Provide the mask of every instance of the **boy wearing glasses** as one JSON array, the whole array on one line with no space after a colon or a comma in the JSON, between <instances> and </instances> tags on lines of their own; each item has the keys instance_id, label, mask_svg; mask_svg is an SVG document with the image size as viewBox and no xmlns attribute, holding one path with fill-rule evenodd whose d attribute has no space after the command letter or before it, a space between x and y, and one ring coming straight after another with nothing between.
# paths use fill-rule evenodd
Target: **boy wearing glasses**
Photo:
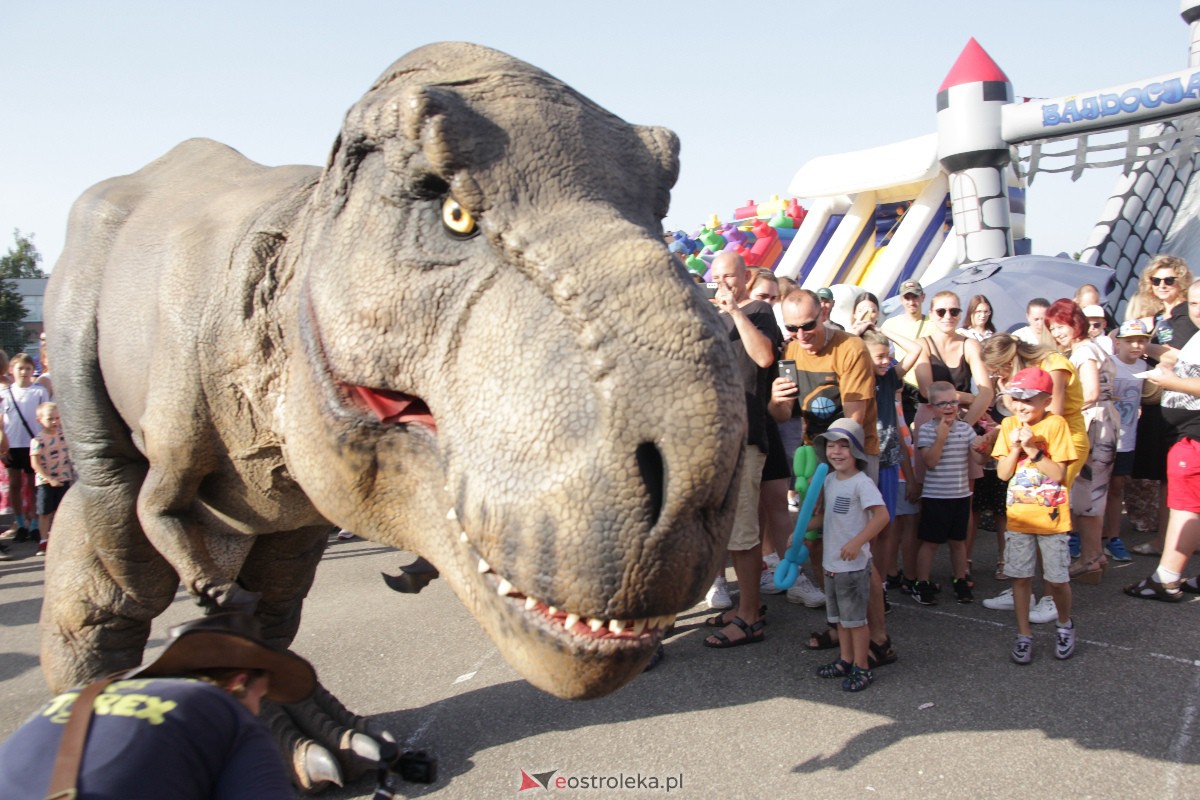
<instances>
[{"instance_id":1,"label":"boy wearing glasses","mask_svg":"<svg viewBox=\"0 0 1200 800\"><path fill-rule=\"evenodd\" d=\"M935 414L934 420L919 427L917 444L926 470L922 494L922 514L918 531L920 546L912 597L921 605L936 605L936 590L930 579L933 559L939 544L949 542L954 590L957 603L973 602L973 595L967 579L968 565L966 542L970 514L971 492L968 476L969 459L978 458L972 447L976 439L973 427L959 418L958 391L952 383L936 380L930 387L930 402Z\"/></svg>"}]
</instances>

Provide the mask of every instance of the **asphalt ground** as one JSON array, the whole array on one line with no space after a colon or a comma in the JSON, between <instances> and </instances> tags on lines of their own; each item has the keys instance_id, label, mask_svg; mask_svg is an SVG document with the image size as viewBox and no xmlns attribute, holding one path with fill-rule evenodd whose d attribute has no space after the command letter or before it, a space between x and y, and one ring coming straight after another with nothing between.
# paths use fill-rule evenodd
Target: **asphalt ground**
<instances>
[{"instance_id":1,"label":"asphalt ground","mask_svg":"<svg viewBox=\"0 0 1200 800\"><path fill-rule=\"evenodd\" d=\"M1075 586L1075 617L1080 639L1075 657L1062 663L1053 657L1053 625L1035 625L1035 661L1024 668L1008 662L1014 630L1012 614L943 598L937 607L922 607L900 595L887 622L901 660L877 670L875 685L856 695L813 673L835 653L808 651L805 634L824 627L823 610L789 604L782 595L767 597L769 623L765 642L721 651L701 647L707 610L700 606L680 616L661 665L611 696L583 703L558 700L521 681L442 581L436 581L418 596L398 595L385 587L378 573L393 572L411 556L367 541L331 543L308 601L295 649L314 662L325 684L353 709L393 732L403 744L437 754L440 776L433 785L398 783L397 797L482 798L519 796L606 797L665 794L668 777L680 782L669 793L675 797L948 798L1199 798L1200 783L1200 601L1171 605L1125 598L1119 588L1151 572L1154 558L1112 568L1100 586ZM18 560L0 563L0 736L6 736L49 697L37 665L37 622L41 601L43 560L32 555L33 544L10 545ZM984 532L975 550L978 600L1004 588L991 577L995 537ZM161 648L167 626L197 615L197 609L184 593L154 626L150 654ZM371 798L373 782L365 777L325 798ZM523 771L534 777L549 773L550 788L520 791ZM935 570L944 577L948 564L941 553ZM565 786L598 785L595 789L554 788L560 778Z\"/></svg>"}]
</instances>

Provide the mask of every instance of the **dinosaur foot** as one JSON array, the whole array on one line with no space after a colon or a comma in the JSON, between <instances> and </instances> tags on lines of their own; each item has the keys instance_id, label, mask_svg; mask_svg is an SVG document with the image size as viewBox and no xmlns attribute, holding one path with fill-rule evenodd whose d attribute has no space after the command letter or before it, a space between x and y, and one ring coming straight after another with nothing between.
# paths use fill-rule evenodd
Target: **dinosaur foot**
<instances>
[{"instance_id":1,"label":"dinosaur foot","mask_svg":"<svg viewBox=\"0 0 1200 800\"><path fill-rule=\"evenodd\" d=\"M306 793L318 793L332 784L342 786L355 780L365 773L387 767L397 760L397 749L391 733L376 730L362 717L354 714L344 707L339 700L318 683L313 696L299 704L285 705L263 702L262 720L269 727L292 769L295 782Z\"/></svg>"}]
</instances>

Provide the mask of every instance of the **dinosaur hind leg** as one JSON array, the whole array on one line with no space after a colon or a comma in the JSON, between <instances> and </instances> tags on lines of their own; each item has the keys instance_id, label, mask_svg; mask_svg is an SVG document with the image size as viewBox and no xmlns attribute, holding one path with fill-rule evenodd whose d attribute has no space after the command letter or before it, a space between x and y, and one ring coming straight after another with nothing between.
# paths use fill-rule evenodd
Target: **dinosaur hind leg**
<instances>
[{"instance_id":1,"label":"dinosaur hind leg","mask_svg":"<svg viewBox=\"0 0 1200 800\"><path fill-rule=\"evenodd\" d=\"M41 616L41 664L47 682L55 692L140 663L152 620L170 606L178 586L178 576L143 536L135 512L136 493L145 471L145 464L129 463L120 468L120 474L98 486L80 482L70 487L56 515L46 567L45 596Z\"/></svg>"}]
</instances>

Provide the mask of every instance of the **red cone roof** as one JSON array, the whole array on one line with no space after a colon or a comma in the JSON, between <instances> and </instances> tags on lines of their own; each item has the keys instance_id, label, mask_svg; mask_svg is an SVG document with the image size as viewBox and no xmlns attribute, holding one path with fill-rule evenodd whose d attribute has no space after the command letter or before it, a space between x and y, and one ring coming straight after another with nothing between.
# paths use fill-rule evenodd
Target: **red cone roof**
<instances>
[{"instance_id":1,"label":"red cone roof","mask_svg":"<svg viewBox=\"0 0 1200 800\"><path fill-rule=\"evenodd\" d=\"M938 91L943 91L953 86L969 83L988 81L1011 82L1002 70L972 36L966 45L940 87Z\"/></svg>"}]
</instances>

